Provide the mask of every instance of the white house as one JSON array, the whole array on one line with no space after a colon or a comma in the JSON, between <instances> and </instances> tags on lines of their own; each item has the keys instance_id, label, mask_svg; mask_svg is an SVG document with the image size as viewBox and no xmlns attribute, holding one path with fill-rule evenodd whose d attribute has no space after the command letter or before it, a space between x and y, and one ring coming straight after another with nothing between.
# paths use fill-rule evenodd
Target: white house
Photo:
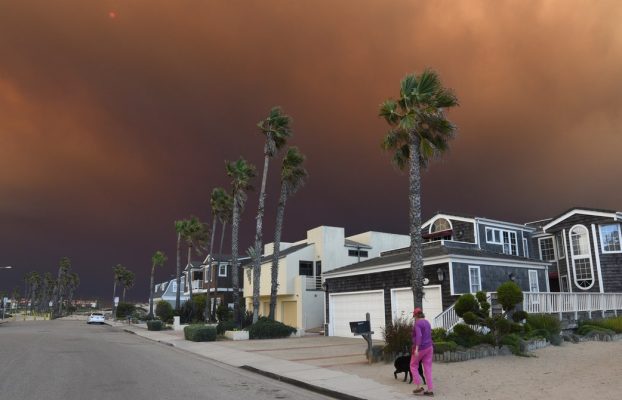
<instances>
[{"instance_id":1,"label":"white house","mask_svg":"<svg viewBox=\"0 0 622 400\"><path fill-rule=\"evenodd\" d=\"M297 328L299 333L323 326L324 316L324 292L322 291L323 273L334 269L380 256L381 252L408 246L410 242L409 236L371 231L346 237L344 228L339 227L321 226L308 231L305 239L292 243L282 242L280 247L277 301L275 315L276 320ZM264 245L264 254L261 260L260 295L260 307L259 314L267 316L269 312L272 258L274 243ZM252 310L253 285L252 280L252 263L249 259L244 265L244 297L247 310Z\"/></svg>"}]
</instances>

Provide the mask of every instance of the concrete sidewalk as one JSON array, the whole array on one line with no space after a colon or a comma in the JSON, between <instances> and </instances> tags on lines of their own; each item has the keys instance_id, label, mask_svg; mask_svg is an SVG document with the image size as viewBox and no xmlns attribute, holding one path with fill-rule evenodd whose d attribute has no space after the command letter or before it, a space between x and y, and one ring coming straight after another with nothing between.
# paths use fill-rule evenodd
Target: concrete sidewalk
<instances>
[{"instance_id":1,"label":"concrete sidewalk","mask_svg":"<svg viewBox=\"0 0 622 400\"><path fill-rule=\"evenodd\" d=\"M401 392L388 385L341 370L328 368L349 365L358 368L376 368L381 366L376 365L368 366L364 356L365 344L362 339L354 339L318 336L282 339L241 341L191 342L183 339L183 332L175 331L148 331L144 326L131 325L107 321L110 325L152 340L184 350L227 365L248 370L329 396L341 399L395 400L413 397L404 393L404 387ZM390 369L392 375L392 365Z\"/></svg>"}]
</instances>

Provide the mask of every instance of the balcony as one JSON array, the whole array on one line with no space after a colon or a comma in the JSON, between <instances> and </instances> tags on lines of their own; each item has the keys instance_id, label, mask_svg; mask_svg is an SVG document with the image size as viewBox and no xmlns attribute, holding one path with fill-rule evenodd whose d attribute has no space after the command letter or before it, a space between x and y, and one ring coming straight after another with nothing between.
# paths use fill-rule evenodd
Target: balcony
<instances>
[{"instance_id":1,"label":"balcony","mask_svg":"<svg viewBox=\"0 0 622 400\"><path fill-rule=\"evenodd\" d=\"M314 290L322 290L322 277L320 276L305 276L304 279L305 286L305 290L309 291Z\"/></svg>"}]
</instances>

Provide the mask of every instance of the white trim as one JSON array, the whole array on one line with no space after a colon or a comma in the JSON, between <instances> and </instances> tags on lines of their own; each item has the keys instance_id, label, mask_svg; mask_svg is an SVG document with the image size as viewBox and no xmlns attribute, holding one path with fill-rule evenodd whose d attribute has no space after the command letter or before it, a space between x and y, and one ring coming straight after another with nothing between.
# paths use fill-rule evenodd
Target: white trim
<instances>
[{"instance_id":1,"label":"white trim","mask_svg":"<svg viewBox=\"0 0 622 400\"><path fill-rule=\"evenodd\" d=\"M540 292L539 287L539 282L538 271L536 270L530 269L529 271L528 269L529 287L529 292ZM532 283L534 283L533 279L532 278L532 273L535 273L535 282L536 290L531 290L532 288Z\"/></svg>"},{"instance_id":2,"label":"white trim","mask_svg":"<svg viewBox=\"0 0 622 400\"><path fill-rule=\"evenodd\" d=\"M479 249L481 249L481 245L479 233L479 223L476 221L474 224L475 241Z\"/></svg>"},{"instance_id":3,"label":"white trim","mask_svg":"<svg viewBox=\"0 0 622 400\"><path fill-rule=\"evenodd\" d=\"M554 239L556 251L557 251L556 256L558 260L564 259L566 256L566 252L567 254L566 248L563 243L563 236L562 239L562 244L563 248L560 250L563 250L563 257L560 253L559 243L558 238L560 237L556 234L554 235L553 235L555 239Z\"/></svg>"},{"instance_id":4,"label":"white trim","mask_svg":"<svg viewBox=\"0 0 622 400\"><path fill-rule=\"evenodd\" d=\"M543 261L549 262L553 262L557 260L557 255L555 247L555 237L551 235L547 236L538 238L538 247L540 258ZM542 252L541 241L546 239L547 240L551 239L552 246L554 259L552 261L550 260L545 260L543 257Z\"/></svg>"},{"instance_id":5,"label":"white trim","mask_svg":"<svg viewBox=\"0 0 622 400\"><path fill-rule=\"evenodd\" d=\"M599 253L599 249L597 241L596 230L595 224L591 224L592 231L593 237L594 249L597 272L599 284L599 289L600 293L604 293L603 281L602 276L601 266Z\"/></svg>"},{"instance_id":6,"label":"white trim","mask_svg":"<svg viewBox=\"0 0 622 400\"><path fill-rule=\"evenodd\" d=\"M469 289L468 293L477 293L477 292L482 290L482 286L481 273L480 266L472 265L468 265L469 286ZM475 292L473 292L473 283L471 277L471 270L475 270L477 271L478 283L479 290Z\"/></svg>"},{"instance_id":7,"label":"white trim","mask_svg":"<svg viewBox=\"0 0 622 400\"><path fill-rule=\"evenodd\" d=\"M549 274L548 266L545 271L545 276L546 288L547 292L550 292Z\"/></svg>"},{"instance_id":8,"label":"white trim","mask_svg":"<svg viewBox=\"0 0 622 400\"><path fill-rule=\"evenodd\" d=\"M535 228L527 227L521 224L519 224L508 222L477 217L475 218L478 222L482 222L485 226L490 226L507 230L510 229L519 230L528 232L532 232L536 230Z\"/></svg>"},{"instance_id":9,"label":"white trim","mask_svg":"<svg viewBox=\"0 0 622 400\"><path fill-rule=\"evenodd\" d=\"M523 254L525 258L529 258L528 243L528 242L527 238L523 237L522 239L523 245Z\"/></svg>"},{"instance_id":10,"label":"white trim","mask_svg":"<svg viewBox=\"0 0 622 400\"><path fill-rule=\"evenodd\" d=\"M475 219L473 218L469 218L454 216L447 214L439 213L434 216L426 221L426 222L422 224L422 228L424 228L430 224L436 219L443 217L447 219L452 219L458 221L466 222L475 224Z\"/></svg>"},{"instance_id":11,"label":"white trim","mask_svg":"<svg viewBox=\"0 0 622 400\"><path fill-rule=\"evenodd\" d=\"M450 293L451 295L455 295L454 285L453 272L453 261L450 261L449 264L449 268L450 286Z\"/></svg>"},{"instance_id":12,"label":"white trim","mask_svg":"<svg viewBox=\"0 0 622 400\"><path fill-rule=\"evenodd\" d=\"M570 248L571 252L572 265L573 275L573 281L576 286L581 290L585 291L591 289L596 281L596 277L594 275L594 268L592 260L591 245L589 238L589 229L585 225L579 224L575 224L569 231L569 236L571 240ZM590 265L592 279L592 283L587 287L580 287L577 281L575 257L574 251L574 247L572 241L572 231L576 228L583 228L587 236L587 242L588 250L587 254ZM587 257L581 257L581 259L585 259Z\"/></svg>"},{"instance_id":13,"label":"white trim","mask_svg":"<svg viewBox=\"0 0 622 400\"><path fill-rule=\"evenodd\" d=\"M218 277L227 277L228 270L227 266L229 266L225 263L218 265ZM221 273L221 267L224 267L224 275L222 274Z\"/></svg>"},{"instance_id":14,"label":"white trim","mask_svg":"<svg viewBox=\"0 0 622 400\"><path fill-rule=\"evenodd\" d=\"M566 276L567 282L567 286L569 290L570 294L571 293L573 292L572 287L570 280L571 275L570 266L571 255L569 253L566 258L567 275ZM563 234L564 244L565 249L569 249L569 247L567 244L566 234L566 230L564 229L562 230ZM561 281L561 273L560 275L560 283ZM558 266L558 270L559 272L559 268Z\"/></svg>"},{"instance_id":15,"label":"white trim","mask_svg":"<svg viewBox=\"0 0 622 400\"><path fill-rule=\"evenodd\" d=\"M603 224L599 224L599 230L600 246L599 246L603 254L611 254L622 253L622 226L619 224L614 222L614 223ZM621 249L617 251L606 251L604 248L602 229L605 226L610 226L608 225L613 225L618 227L618 230L619 242L621 246ZM594 246L597 246L596 242ZM595 233L594 236L596 236Z\"/></svg>"},{"instance_id":16,"label":"white trim","mask_svg":"<svg viewBox=\"0 0 622 400\"><path fill-rule=\"evenodd\" d=\"M431 230L434 224L437 220L442 219L446 220L449 224L450 228L449 229L453 231L453 224L452 224L450 219L442 217L437 217L439 218L435 218L434 221L431 222L428 229L428 233L430 234L432 233ZM453 237L453 233L452 231L452 235Z\"/></svg>"},{"instance_id":17,"label":"white trim","mask_svg":"<svg viewBox=\"0 0 622 400\"><path fill-rule=\"evenodd\" d=\"M593 211L580 209L574 209L559 217L549 223L542 228L544 232L551 227L564 220L576 214L580 214L593 216L604 217L609 217L615 220L617 213L610 213L597 211Z\"/></svg>"}]
</instances>

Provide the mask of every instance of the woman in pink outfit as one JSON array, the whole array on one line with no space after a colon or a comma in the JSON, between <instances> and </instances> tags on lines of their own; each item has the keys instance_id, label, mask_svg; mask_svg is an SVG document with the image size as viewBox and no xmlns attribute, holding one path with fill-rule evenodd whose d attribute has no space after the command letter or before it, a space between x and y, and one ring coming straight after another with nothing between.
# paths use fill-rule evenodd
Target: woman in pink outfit
<instances>
[{"instance_id":1,"label":"woman in pink outfit","mask_svg":"<svg viewBox=\"0 0 622 400\"><path fill-rule=\"evenodd\" d=\"M429 396L434 396L433 389L432 364L433 356L433 345L431 333L431 324L426 320L421 308L417 307L413 313L415 320L412 335L412 341L413 345L412 350L410 368L414 381L417 386L413 391L414 394ZM418 373L418 369L419 362L423 363L424 374L427 386L427 391L421 384L421 379Z\"/></svg>"}]
</instances>

